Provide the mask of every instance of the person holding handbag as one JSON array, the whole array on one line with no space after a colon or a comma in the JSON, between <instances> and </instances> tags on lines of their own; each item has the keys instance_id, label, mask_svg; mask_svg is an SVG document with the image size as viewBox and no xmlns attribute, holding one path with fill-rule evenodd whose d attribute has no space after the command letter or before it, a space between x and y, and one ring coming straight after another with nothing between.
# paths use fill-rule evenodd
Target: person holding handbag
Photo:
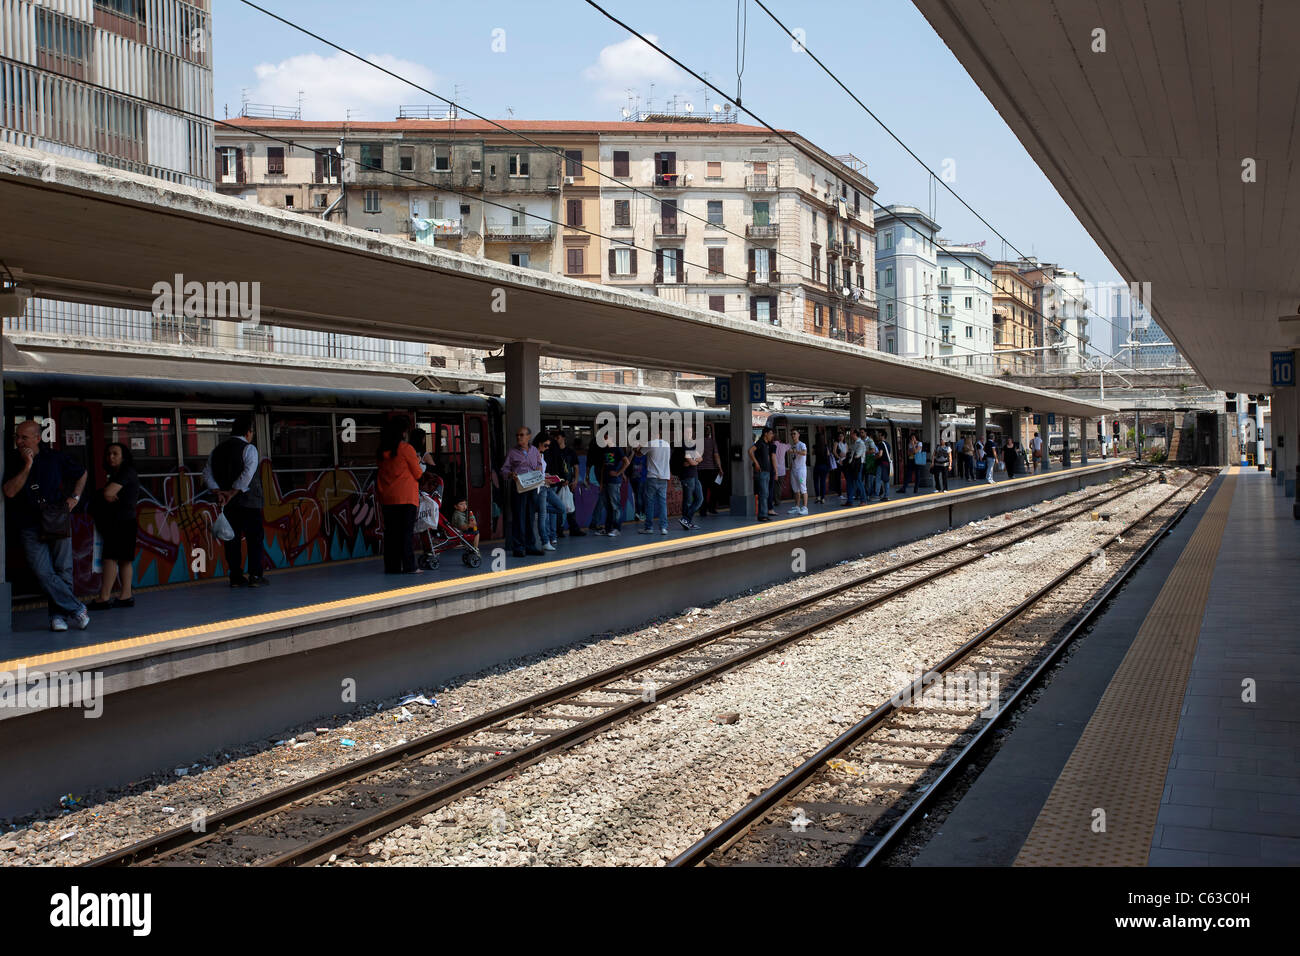
<instances>
[{"instance_id":1,"label":"person holding handbag","mask_svg":"<svg viewBox=\"0 0 1300 956\"><path fill-rule=\"evenodd\" d=\"M15 431L15 453L7 461L3 486L9 526L17 529L28 566L46 595L50 630L60 632L69 630L69 617L76 629L85 630L91 620L86 606L76 598L74 588L70 514L79 504L87 479L86 469L70 456L41 444L41 425L34 420L17 424Z\"/></svg>"}]
</instances>

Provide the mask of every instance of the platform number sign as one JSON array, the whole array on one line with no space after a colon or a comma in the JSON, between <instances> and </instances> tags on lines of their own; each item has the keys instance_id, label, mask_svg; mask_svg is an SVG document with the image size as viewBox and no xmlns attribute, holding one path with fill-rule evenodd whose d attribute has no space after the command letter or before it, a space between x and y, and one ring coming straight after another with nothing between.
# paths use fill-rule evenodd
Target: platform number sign
<instances>
[{"instance_id":1,"label":"platform number sign","mask_svg":"<svg viewBox=\"0 0 1300 956\"><path fill-rule=\"evenodd\" d=\"M765 373L751 373L749 379L750 403L755 404L766 402L766 377Z\"/></svg>"},{"instance_id":2,"label":"platform number sign","mask_svg":"<svg viewBox=\"0 0 1300 956\"><path fill-rule=\"evenodd\" d=\"M1272 387L1292 387L1296 385L1295 353L1291 351L1276 351L1271 353L1272 363Z\"/></svg>"},{"instance_id":3,"label":"platform number sign","mask_svg":"<svg viewBox=\"0 0 1300 956\"><path fill-rule=\"evenodd\" d=\"M1048 413L1047 418L1047 424L1050 426L1055 424L1055 413Z\"/></svg>"},{"instance_id":4,"label":"platform number sign","mask_svg":"<svg viewBox=\"0 0 1300 956\"><path fill-rule=\"evenodd\" d=\"M730 404L731 400L730 388L731 384L730 379L725 377L715 377L715 404L719 406L725 406Z\"/></svg>"},{"instance_id":5,"label":"platform number sign","mask_svg":"<svg viewBox=\"0 0 1300 956\"><path fill-rule=\"evenodd\" d=\"M1033 415L1033 424L1036 426L1042 426L1042 414L1037 413Z\"/></svg>"}]
</instances>

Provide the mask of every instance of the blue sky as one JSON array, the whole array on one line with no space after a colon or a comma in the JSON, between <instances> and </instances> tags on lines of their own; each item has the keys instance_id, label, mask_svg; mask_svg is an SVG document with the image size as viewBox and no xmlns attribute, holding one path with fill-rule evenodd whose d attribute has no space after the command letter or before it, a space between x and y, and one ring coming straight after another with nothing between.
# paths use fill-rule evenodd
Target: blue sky
<instances>
[{"instance_id":1,"label":"blue sky","mask_svg":"<svg viewBox=\"0 0 1300 956\"><path fill-rule=\"evenodd\" d=\"M459 86L459 102L489 118L617 120L630 87L661 109L676 95L699 111L706 107L703 88L581 0L541 3L506 0L494 6L436 0L378 0L369 4L331 0L261 0L264 7L447 97ZM936 172L951 160L956 191L1023 252L1077 270L1088 283L1118 282L1119 276L968 75L909 0L772 0L767 4L788 26L806 30L806 44ZM353 119L394 119L399 105L437 102L235 0L214 0L215 115L238 115L245 89L250 102L294 106L301 88L305 119L340 119L349 108ZM866 161L881 203L905 202L929 210L929 175L807 57L792 51L790 39L753 3L748 3L743 102L774 127L794 129L833 154L851 152ZM733 95L736 88L737 12L735 0L660 0L654 3L606 0L604 7ZM941 188L933 212L951 241L989 241L985 251L999 259L1004 244ZM1094 329L1094 342L1105 343L1110 329Z\"/></svg>"}]
</instances>

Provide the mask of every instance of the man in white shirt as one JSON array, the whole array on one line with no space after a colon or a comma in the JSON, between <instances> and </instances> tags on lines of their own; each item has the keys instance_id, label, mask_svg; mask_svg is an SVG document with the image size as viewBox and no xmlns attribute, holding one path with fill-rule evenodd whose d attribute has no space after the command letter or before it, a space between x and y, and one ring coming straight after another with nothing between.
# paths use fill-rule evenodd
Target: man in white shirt
<instances>
[{"instance_id":1,"label":"man in white shirt","mask_svg":"<svg viewBox=\"0 0 1300 956\"><path fill-rule=\"evenodd\" d=\"M793 515L808 515L807 501L807 460L808 452L807 445L801 439L800 432L796 429L791 431L791 441L790 445L791 459L790 479L791 489L795 499L795 506L788 512Z\"/></svg>"},{"instance_id":2,"label":"man in white shirt","mask_svg":"<svg viewBox=\"0 0 1300 956\"><path fill-rule=\"evenodd\" d=\"M1032 469L1034 473L1037 473L1041 465L1042 453L1042 440L1036 431L1030 442L1032 463Z\"/></svg>"},{"instance_id":3,"label":"man in white shirt","mask_svg":"<svg viewBox=\"0 0 1300 956\"><path fill-rule=\"evenodd\" d=\"M663 535L668 535L667 520L667 489L670 476L670 461L671 449L667 442L658 435L658 428L655 428L655 436L648 444L645 451L647 467L647 499L645 524L640 533L647 534L653 533L652 524L657 518L659 524L659 532Z\"/></svg>"}]
</instances>

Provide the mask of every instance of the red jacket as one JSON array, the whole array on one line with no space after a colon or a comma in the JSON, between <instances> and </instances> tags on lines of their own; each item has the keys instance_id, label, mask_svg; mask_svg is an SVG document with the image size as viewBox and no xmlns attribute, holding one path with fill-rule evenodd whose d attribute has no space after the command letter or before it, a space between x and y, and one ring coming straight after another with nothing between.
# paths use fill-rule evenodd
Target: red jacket
<instances>
[{"instance_id":1,"label":"red jacket","mask_svg":"<svg viewBox=\"0 0 1300 956\"><path fill-rule=\"evenodd\" d=\"M418 456L413 446L404 441L399 444L396 455L385 453L379 462L376 484L381 505L418 505L418 483L422 475Z\"/></svg>"}]
</instances>

